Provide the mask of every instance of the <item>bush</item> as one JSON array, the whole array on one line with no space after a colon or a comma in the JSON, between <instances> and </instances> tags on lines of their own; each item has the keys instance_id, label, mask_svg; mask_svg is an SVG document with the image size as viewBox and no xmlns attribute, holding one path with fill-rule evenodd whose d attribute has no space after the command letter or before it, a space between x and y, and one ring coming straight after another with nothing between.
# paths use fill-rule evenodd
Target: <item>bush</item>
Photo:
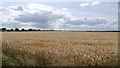
<instances>
[{"instance_id":1,"label":"bush","mask_svg":"<svg viewBox=\"0 0 120 68\"><path fill-rule=\"evenodd\" d=\"M19 31L19 29L17 28L15 28L15 31Z\"/></svg>"}]
</instances>

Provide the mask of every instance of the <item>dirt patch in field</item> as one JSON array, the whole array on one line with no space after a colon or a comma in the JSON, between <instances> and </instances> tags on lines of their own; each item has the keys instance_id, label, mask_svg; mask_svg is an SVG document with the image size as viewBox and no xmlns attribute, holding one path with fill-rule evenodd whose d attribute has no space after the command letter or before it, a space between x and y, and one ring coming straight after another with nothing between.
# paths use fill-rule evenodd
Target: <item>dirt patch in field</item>
<instances>
[{"instance_id":1,"label":"dirt patch in field","mask_svg":"<svg viewBox=\"0 0 120 68\"><path fill-rule=\"evenodd\" d=\"M44 44L40 42L37 43L33 43L32 46L33 47L40 48L44 48L49 47Z\"/></svg>"}]
</instances>

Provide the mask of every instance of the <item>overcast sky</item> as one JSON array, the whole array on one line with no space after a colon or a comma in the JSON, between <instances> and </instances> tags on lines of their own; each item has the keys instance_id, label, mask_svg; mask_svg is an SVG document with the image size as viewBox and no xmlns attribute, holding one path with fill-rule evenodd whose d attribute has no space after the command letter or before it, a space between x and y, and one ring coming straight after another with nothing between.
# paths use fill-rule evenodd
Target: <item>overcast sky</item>
<instances>
[{"instance_id":1,"label":"overcast sky","mask_svg":"<svg viewBox=\"0 0 120 68\"><path fill-rule=\"evenodd\" d=\"M38 2L40 3L36 2L4 2L0 3L0 11L2 15L0 19L0 27L13 28L24 28L28 29L29 28L46 29L55 29L72 30L118 30L118 3L116 2L102 2L96 1L94 2Z\"/></svg>"}]
</instances>

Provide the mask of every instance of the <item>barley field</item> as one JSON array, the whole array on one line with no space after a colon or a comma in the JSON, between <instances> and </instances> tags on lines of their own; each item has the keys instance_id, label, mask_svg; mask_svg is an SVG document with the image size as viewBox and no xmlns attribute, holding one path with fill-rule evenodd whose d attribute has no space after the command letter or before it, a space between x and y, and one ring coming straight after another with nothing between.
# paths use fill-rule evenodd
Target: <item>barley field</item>
<instances>
[{"instance_id":1,"label":"barley field","mask_svg":"<svg viewBox=\"0 0 120 68\"><path fill-rule=\"evenodd\" d=\"M42 31L44 32L2 32L2 65L5 66L116 66L118 62L118 33L116 32L61 32L53 31L49 32Z\"/></svg>"}]
</instances>

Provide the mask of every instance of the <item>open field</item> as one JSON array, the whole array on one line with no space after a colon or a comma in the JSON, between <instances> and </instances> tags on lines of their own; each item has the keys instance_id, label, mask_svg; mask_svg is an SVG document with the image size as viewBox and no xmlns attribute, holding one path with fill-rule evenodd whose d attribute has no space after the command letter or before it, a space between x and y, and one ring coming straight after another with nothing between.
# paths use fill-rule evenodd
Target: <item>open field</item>
<instances>
[{"instance_id":1,"label":"open field","mask_svg":"<svg viewBox=\"0 0 120 68\"><path fill-rule=\"evenodd\" d=\"M52 32L3 32L2 35L2 49L3 53L2 58L2 65L5 66L113 66L117 65L118 57L118 33L116 32L54 32L50 31Z\"/></svg>"}]
</instances>

